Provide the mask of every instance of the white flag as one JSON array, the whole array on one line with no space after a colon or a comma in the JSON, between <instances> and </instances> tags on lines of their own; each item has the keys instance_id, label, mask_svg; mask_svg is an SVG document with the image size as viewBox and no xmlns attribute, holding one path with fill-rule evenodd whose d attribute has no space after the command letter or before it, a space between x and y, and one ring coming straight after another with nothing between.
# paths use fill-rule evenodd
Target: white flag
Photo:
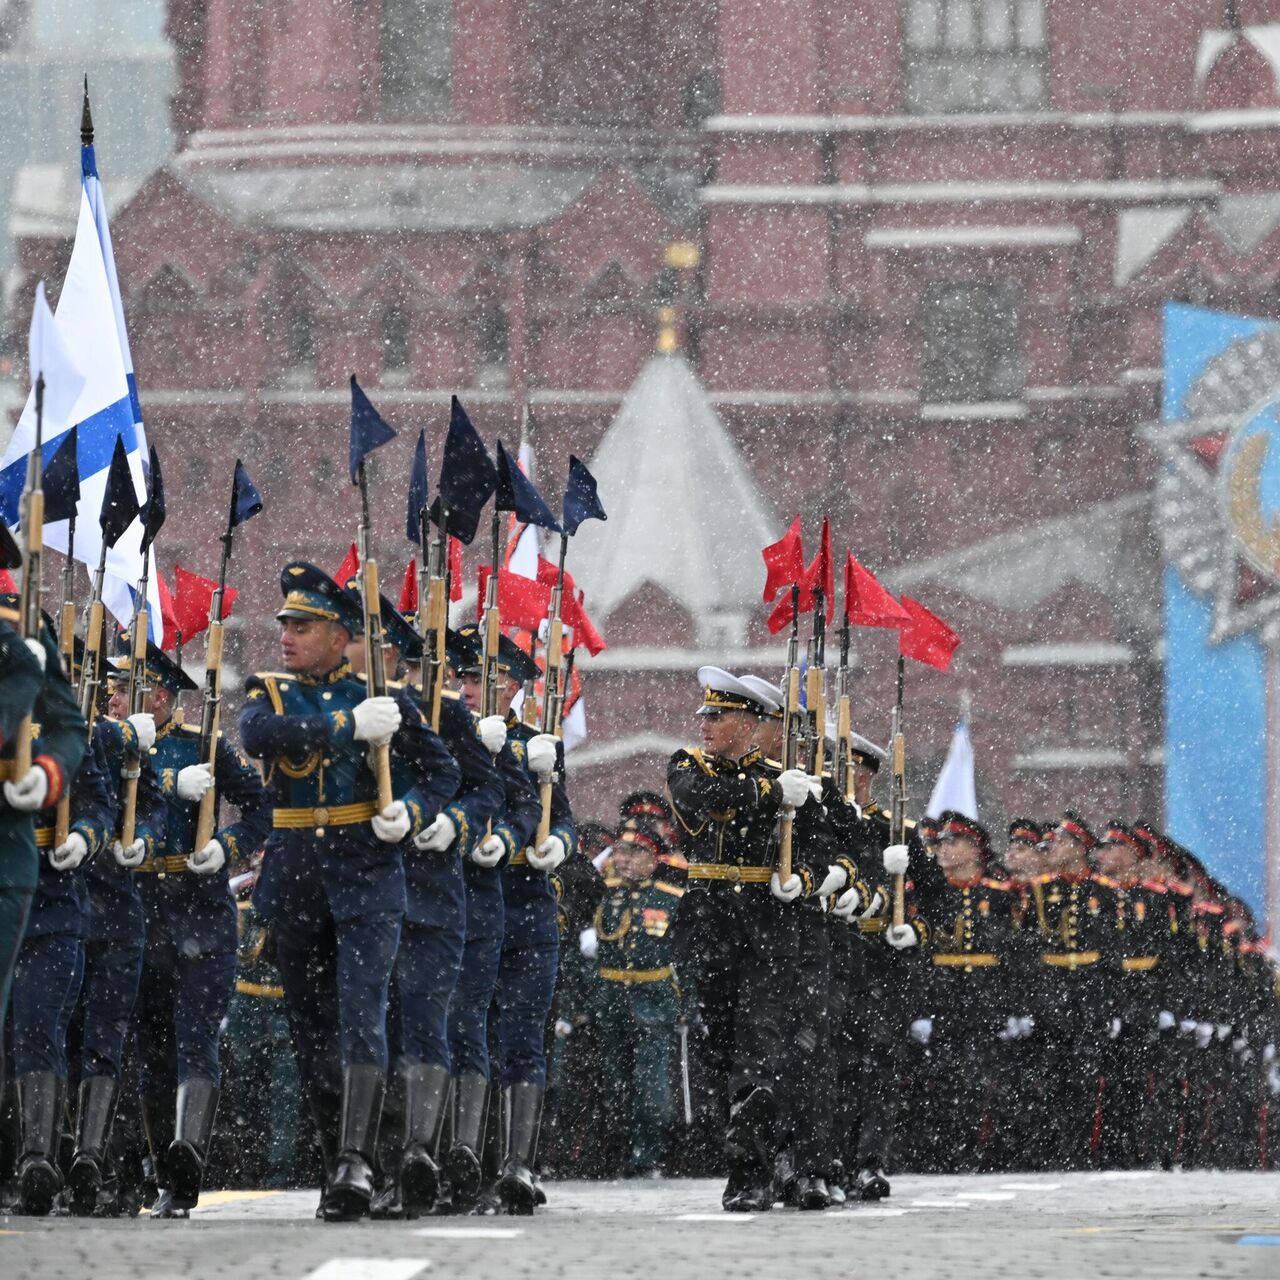
<instances>
[{"instance_id":1,"label":"white flag","mask_svg":"<svg viewBox=\"0 0 1280 1280\"><path fill-rule=\"evenodd\" d=\"M43 412L43 439L47 441L61 435L74 424L73 411L85 381L85 377L60 333L48 304L43 281L39 281L36 290L29 339L29 373L33 388L40 377L44 379Z\"/></svg>"}]
</instances>

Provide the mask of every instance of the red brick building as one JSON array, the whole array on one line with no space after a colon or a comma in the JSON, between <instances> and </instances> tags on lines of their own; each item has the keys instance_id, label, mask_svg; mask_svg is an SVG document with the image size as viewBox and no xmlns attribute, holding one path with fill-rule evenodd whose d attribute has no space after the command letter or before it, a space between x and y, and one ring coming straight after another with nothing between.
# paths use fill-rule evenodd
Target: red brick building
<instances>
[{"instance_id":1,"label":"red brick building","mask_svg":"<svg viewBox=\"0 0 1280 1280\"><path fill-rule=\"evenodd\" d=\"M353 533L356 503L345 482L346 376L354 370L404 438L379 457L376 507L389 572L403 564L402 506L413 437L425 425L434 466L455 390L485 435L514 441L524 404L534 407L540 479L554 495L570 449L590 460L654 348L657 304L675 305L685 353L651 366L640 404L614 428L688 443L683 465L602 495L635 538L598 568L587 536L570 567L611 604L601 623L615 648L584 668L591 731L574 780L583 812L604 817L621 787L654 784L664 751L685 734L701 660L776 670L779 651L763 630L759 571L747 572L726 528L743 511L739 543L802 514L812 535L828 511L840 544L951 620L965 639L950 676L912 670L907 714L921 802L967 687L986 817L1079 804L1093 813L1160 810L1160 563L1147 511L1155 461L1142 429L1160 410L1160 305L1173 298L1274 315L1280 199L1280 4L1120 0L894 0L836 5L810 0L286 0L171 0L169 30L179 58L178 154L116 214L114 234L148 428L164 455L174 509L160 559L211 572L232 458L243 457L269 502L235 558L242 622L231 651L239 668L271 665L275 567L292 554L335 566ZM871 631L859 637L855 717L873 738L886 735L893 639ZM57 275L66 244L30 238L21 248L28 277ZM715 608L687 598L688 575L662 547L678 538ZM99 119L100 157L107 186L119 138Z\"/></svg>"}]
</instances>

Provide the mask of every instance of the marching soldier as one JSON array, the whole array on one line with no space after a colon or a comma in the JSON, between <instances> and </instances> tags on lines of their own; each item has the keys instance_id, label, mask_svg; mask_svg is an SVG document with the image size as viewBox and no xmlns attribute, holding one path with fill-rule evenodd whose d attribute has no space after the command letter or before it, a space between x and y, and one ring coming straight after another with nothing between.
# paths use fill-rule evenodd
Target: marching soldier
<instances>
[{"instance_id":1,"label":"marching soldier","mask_svg":"<svg viewBox=\"0 0 1280 1280\"><path fill-rule=\"evenodd\" d=\"M35 819L35 847L41 851L36 884L12 982L13 1058L19 1103L20 1153L17 1175L21 1211L38 1217L48 1213L63 1183L56 1154L68 1089L67 1030L75 1007L83 968L84 885L79 866L108 839L113 815L106 784L92 755L84 750L85 729L63 670L56 642L46 627L40 637L45 678L32 726L37 763L60 745L60 733L79 733L81 756L71 784L71 828L61 845L55 839L58 794L51 790ZM6 607L18 601L5 597Z\"/></svg>"},{"instance_id":2,"label":"marching soldier","mask_svg":"<svg viewBox=\"0 0 1280 1280\"><path fill-rule=\"evenodd\" d=\"M262 760L272 803L272 826L254 902L272 930L294 1041L329 1174L320 1210L326 1221L339 1221L367 1215L373 1191L372 1165L388 1065L385 1007L405 909L402 842L429 826L457 789L460 771L407 693L370 698L343 653L362 624L349 597L324 573L306 562L291 562L282 571L281 649L284 671L250 677L240 733L246 752ZM415 784L380 810L369 751L384 746Z\"/></svg>"},{"instance_id":3,"label":"marching soldier","mask_svg":"<svg viewBox=\"0 0 1280 1280\"><path fill-rule=\"evenodd\" d=\"M765 765L760 743L765 710L750 687L719 668L705 667L698 672L704 696L698 712L704 745L676 751L668 764L667 785L674 815L681 828L689 862L689 886L676 917L676 947L695 984L711 1050L722 1055L728 1118L724 1144L730 1172L721 1202L727 1211L768 1210L785 1056L784 1032L795 987L795 969L799 956L799 922L793 904L817 887L814 870L796 857L790 877L782 880L776 868L775 826L783 805L799 810L812 801L817 784L798 768L777 773Z\"/></svg>"},{"instance_id":4,"label":"marching soldier","mask_svg":"<svg viewBox=\"0 0 1280 1280\"><path fill-rule=\"evenodd\" d=\"M526 770L536 799L536 788L547 776L553 780L550 833L541 845L532 848L532 830L502 865L503 939L495 996L499 1017L498 1035L505 1139L501 1169L495 1190L507 1212L528 1215L541 1200L534 1173L546 1082L546 1024L553 1000L559 957L558 905L552 876L577 847L576 833L564 783L563 746L554 735L540 733L517 719L510 709L517 692L539 674L535 663L509 637L501 636L497 665L499 713L505 717L510 749ZM460 690L471 709L480 710L482 639L477 628L459 629L459 642L471 649L457 672Z\"/></svg>"},{"instance_id":5,"label":"marching soldier","mask_svg":"<svg viewBox=\"0 0 1280 1280\"><path fill-rule=\"evenodd\" d=\"M416 1217L433 1209L440 1190L439 1147L451 1077L447 1014L463 959L466 933L466 894L462 862L485 837L488 825L501 814L504 801L503 783L481 738L482 728L456 695L446 690L442 695L439 735L461 770L460 788L431 824L416 835L405 858L407 909L393 976L388 1023L396 1072L389 1091L383 1126L382 1186L371 1213L378 1218ZM411 672L422 661L422 639L384 596L381 607L390 671L405 663ZM364 673L363 641L354 637L346 652L357 674Z\"/></svg>"},{"instance_id":6,"label":"marching soldier","mask_svg":"<svg viewBox=\"0 0 1280 1280\"><path fill-rule=\"evenodd\" d=\"M594 1019L601 1042L602 1061L611 1064L605 1111L610 1132L624 1139L623 1177L655 1176L661 1168L668 1129L672 1123L671 1052L682 1000L671 960L668 929L684 890L655 877L662 857L669 852L660 826L651 819L632 818L615 840L602 900L594 912L593 927L598 941Z\"/></svg>"},{"instance_id":7,"label":"marching soldier","mask_svg":"<svg viewBox=\"0 0 1280 1280\"><path fill-rule=\"evenodd\" d=\"M153 644L147 644L145 681L150 690L146 710L154 717L157 737L149 750L150 768L165 798L167 818L164 845L134 869L145 910L146 946L137 1013L141 1076L141 1103L160 1194L150 1213L155 1218L185 1217L197 1202L213 1131L221 1081L218 1038L235 983L236 911L228 884L227 861L261 847L269 829L270 813L259 773L227 741L218 738L214 771L200 757L200 727L183 724L175 713L181 693L198 688L179 666ZM200 850L194 847L200 801L210 788L238 809L239 820L220 829ZM133 660L127 655L116 660L117 669L128 671Z\"/></svg>"}]
</instances>

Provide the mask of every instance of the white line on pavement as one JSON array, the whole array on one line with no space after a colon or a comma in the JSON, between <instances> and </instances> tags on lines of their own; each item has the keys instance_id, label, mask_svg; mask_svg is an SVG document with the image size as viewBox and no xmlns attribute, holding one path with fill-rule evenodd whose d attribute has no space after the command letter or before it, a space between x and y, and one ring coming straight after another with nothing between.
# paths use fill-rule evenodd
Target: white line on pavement
<instances>
[{"instance_id":1,"label":"white line on pavement","mask_svg":"<svg viewBox=\"0 0 1280 1280\"><path fill-rule=\"evenodd\" d=\"M1033 1192L1041 1192L1056 1191L1061 1189L1062 1183L1007 1182L1000 1185L1002 1190L1018 1192L1022 1191Z\"/></svg>"},{"instance_id":2,"label":"white line on pavement","mask_svg":"<svg viewBox=\"0 0 1280 1280\"><path fill-rule=\"evenodd\" d=\"M720 1213L692 1213L673 1216L673 1220L687 1222L706 1222L743 1223L753 1221L756 1215L749 1213L734 1213L722 1212Z\"/></svg>"},{"instance_id":3,"label":"white line on pavement","mask_svg":"<svg viewBox=\"0 0 1280 1280\"><path fill-rule=\"evenodd\" d=\"M499 1227L428 1227L415 1230L414 1234L421 1237L460 1239L501 1239L514 1238L523 1234L523 1229Z\"/></svg>"},{"instance_id":4,"label":"white line on pavement","mask_svg":"<svg viewBox=\"0 0 1280 1280\"><path fill-rule=\"evenodd\" d=\"M904 1216L914 1211L906 1208L886 1208L876 1207L874 1208L860 1208L855 1211L853 1216L857 1219L872 1217L891 1217Z\"/></svg>"},{"instance_id":5,"label":"white line on pavement","mask_svg":"<svg viewBox=\"0 0 1280 1280\"><path fill-rule=\"evenodd\" d=\"M1010 1201L1016 1199L1016 1193L1011 1191L999 1191L997 1192L958 1192L956 1198L960 1201L997 1202Z\"/></svg>"},{"instance_id":6,"label":"white line on pavement","mask_svg":"<svg viewBox=\"0 0 1280 1280\"><path fill-rule=\"evenodd\" d=\"M423 1259L339 1257L331 1259L308 1274L304 1280L411 1280L429 1267L429 1262Z\"/></svg>"},{"instance_id":7,"label":"white line on pavement","mask_svg":"<svg viewBox=\"0 0 1280 1280\"><path fill-rule=\"evenodd\" d=\"M930 1199L914 1199L909 1202L913 1208L933 1208L964 1209L973 1207L963 1201L953 1200Z\"/></svg>"}]
</instances>

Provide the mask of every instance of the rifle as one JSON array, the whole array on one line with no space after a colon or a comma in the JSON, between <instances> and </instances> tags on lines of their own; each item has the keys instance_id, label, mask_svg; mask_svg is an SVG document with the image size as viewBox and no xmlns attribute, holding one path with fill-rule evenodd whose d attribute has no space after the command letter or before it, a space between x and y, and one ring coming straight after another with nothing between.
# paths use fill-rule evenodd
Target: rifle
<instances>
[{"instance_id":1,"label":"rifle","mask_svg":"<svg viewBox=\"0 0 1280 1280\"><path fill-rule=\"evenodd\" d=\"M548 644L544 676L541 733L560 735L565 691L562 679L563 639L562 603L568 535L561 533L557 579L552 591L549 613ZM535 849L547 840L550 834L553 785L549 774L539 785L541 812L535 840Z\"/></svg>"},{"instance_id":2,"label":"rifle","mask_svg":"<svg viewBox=\"0 0 1280 1280\"><path fill-rule=\"evenodd\" d=\"M433 730L439 731L442 695L445 679L449 589L447 542L448 512L442 509L440 526L434 539L430 538L428 507L424 505L419 514L420 539L423 555L419 579L419 595L420 603L419 628L425 642L423 670L423 695Z\"/></svg>"},{"instance_id":3,"label":"rifle","mask_svg":"<svg viewBox=\"0 0 1280 1280\"><path fill-rule=\"evenodd\" d=\"M815 601L810 661L806 675L806 708L813 717L809 772L821 780L825 759L826 701L825 684L825 617L824 592L821 585L816 585L814 592Z\"/></svg>"},{"instance_id":4,"label":"rifle","mask_svg":"<svg viewBox=\"0 0 1280 1280\"><path fill-rule=\"evenodd\" d=\"M484 628L480 702L482 718L494 715L498 712L499 647L500 643L499 570L500 513L495 502L491 523L492 569L486 584L484 611Z\"/></svg>"},{"instance_id":5,"label":"rifle","mask_svg":"<svg viewBox=\"0 0 1280 1280\"><path fill-rule=\"evenodd\" d=\"M150 691L146 666L149 620L148 598L150 549L144 538L143 555L143 570L138 591L138 601L131 627L131 658L127 691L127 715L131 716L144 711ZM121 773L122 781L120 843L126 850L134 842L136 831L136 817L137 795L142 766L141 755L134 760L127 759Z\"/></svg>"},{"instance_id":6,"label":"rifle","mask_svg":"<svg viewBox=\"0 0 1280 1280\"><path fill-rule=\"evenodd\" d=\"M19 610L19 630L24 639L39 641L41 634L41 573L43 544L44 498L42 486L43 452L43 411L45 384L42 371L38 371L35 386L36 431L34 445L28 459L26 483L21 505L21 522L25 546ZM32 768L32 716L29 712L20 722L16 732L14 752L14 776L20 779Z\"/></svg>"},{"instance_id":7,"label":"rifle","mask_svg":"<svg viewBox=\"0 0 1280 1280\"><path fill-rule=\"evenodd\" d=\"M836 677L837 722L835 759L833 765L833 781L838 794L846 801L852 801L854 797L852 759L851 699L848 687L849 673L850 625L847 616L841 628L839 664Z\"/></svg>"},{"instance_id":8,"label":"rifle","mask_svg":"<svg viewBox=\"0 0 1280 1280\"><path fill-rule=\"evenodd\" d=\"M217 586L211 599L198 756L199 761L208 765L212 776L216 776L217 746L220 728L221 672L223 656L224 626L222 619L227 571L232 549L233 527L231 523L221 538L222 548ZM216 787L209 787L199 801L193 851L202 850L213 838L217 813Z\"/></svg>"},{"instance_id":9,"label":"rifle","mask_svg":"<svg viewBox=\"0 0 1280 1280\"><path fill-rule=\"evenodd\" d=\"M76 510L73 506L69 518L67 550L63 570L61 616L59 632L60 648L69 679L78 689L74 657L75 626L76 612L73 596L74 580L74 550L75 540ZM54 844L59 847L66 842L70 831L70 788L66 788L58 802L56 810ZM92 724L86 716L90 743L92 740Z\"/></svg>"},{"instance_id":10,"label":"rifle","mask_svg":"<svg viewBox=\"0 0 1280 1280\"><path fill-rule=\"evenodd\" d=\"M905 744L902 721L905 658L900 655L898 659L895 706L893 710L891 731L892 773L890 845L905 844L907 797L905 767ZM895 927L905 924L905 874L897 874L893 878L892 922Z\"/></svg>"},{"instance_id":11,"label":"rifle","mask_svg":"<svg viewBox=\"0 0 1280 1280\"><path fill-rule=\"evenodd\" d=\"M792 622L788 646L783 725L784 746L782 763L784 771L798 767L801 739L804 733L804 711L800 703L800 689L798 616L799 584L791 584ZM792 847L794 828L795 808L784 804L779 817L779 849L777 870L780 881L785 882L792 875Z\"/></svg>"},{"instance_id":12,"label":"rifle","mask_svg":"<svg viewBox=\"0 0 1280 1280\"><path fill-rule=\"evenodd\" d=\"M372 554L372 539L365 460L361 458L358 469L358 480L361 502L361 515L358 533L358 551L361 565L366 687L368 698L387 695L387 680L385 666L385 644L377 566ZM383 811L394 802L390 765L390 750L388 742L370 746L370 762L376 778L378 809Z\"/></svg>"}]
</instances>

